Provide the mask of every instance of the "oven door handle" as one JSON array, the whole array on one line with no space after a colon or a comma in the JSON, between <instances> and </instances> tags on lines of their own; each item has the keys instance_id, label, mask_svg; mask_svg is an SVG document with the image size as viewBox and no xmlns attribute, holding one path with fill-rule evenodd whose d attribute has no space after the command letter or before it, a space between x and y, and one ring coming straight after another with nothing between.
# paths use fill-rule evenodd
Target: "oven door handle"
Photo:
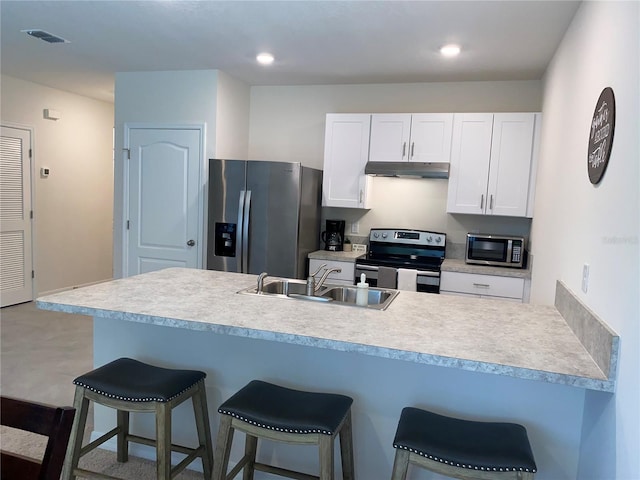
<instances>
[{"instance_id":1,"label":"oven door handle","mask_svg":"<svg viewBox=\"0 0 640 480\"><path fill-rule=\"evenodd\" d=\"M356 269L363 270L374 271L378 271L378 267L377 266L373 266L367 265L356 264Z\"/></svg>"},{"instance_id":2,"label":"oven door handle","mask_svg":"<svg viewBox=\"0 0 640 480\"><path fill-rule=\"evenodd\" d=\"M429 277L440 277L440 273L439 272L429 271L418 271L417 274L417 276Z\"/></svg>"},{"instance_id":3,"label":"oven door handle","mask_svg":"<svg viewBox=\"0 0 640 480\"><path fill-rule=\"evenodd\" d=\"M417 270L417 276L426 277L432 277L436 278L440 277L440 273L436 271L423 271ZM357 270L376 271L380 270L378 266L364 265L360 264L356 264L355 267Z\"/></svg>"}]
</instances>

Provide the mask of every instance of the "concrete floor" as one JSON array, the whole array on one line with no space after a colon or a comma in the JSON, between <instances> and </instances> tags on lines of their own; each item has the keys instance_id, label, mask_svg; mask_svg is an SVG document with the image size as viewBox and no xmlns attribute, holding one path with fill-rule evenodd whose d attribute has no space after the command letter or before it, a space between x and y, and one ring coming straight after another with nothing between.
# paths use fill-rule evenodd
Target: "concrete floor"
<instances>
[{"instance_id":1,"label":"concrete floor","mask_svg":"<svg viewBox=\"0 0 640 480\"><path fill-rule=\"evenodd\" d=\"M93 323L91 317L39 310L33 302L29 302L0 309L0 390L3 395L16 397L58 406L73 404L74 388L73 379L93 369Z\"/></svg>"}]
</instances>

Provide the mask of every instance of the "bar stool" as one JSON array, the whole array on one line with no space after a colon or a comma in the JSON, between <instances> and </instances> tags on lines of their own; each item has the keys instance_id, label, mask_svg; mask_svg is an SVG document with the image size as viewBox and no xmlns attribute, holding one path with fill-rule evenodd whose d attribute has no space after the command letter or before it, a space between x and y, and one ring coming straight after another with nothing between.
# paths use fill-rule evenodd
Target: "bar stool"
<instances>
[{"instance_id":1,"label":"bar stool","mask_svg":"<svg viewBox=\"0 0 640 480\"><path fill-rule=\"evenodd\" d=\"M412 407L407 407L402 410L393 445L396 449L392 480L405 480L410 463L434 472L454 478L466 480L532 480L537 469L526 431L522 425L510 423L484 422L471 421L448 417Z\"/></svg>"},{"instance_id":2,"label":"bar stool","mask_svg":"<svg viewBox=\"0 0 640 480\"><path fill-rule=\"evenodd\" d=\"M168 369L150 365L128 358L120 358L73 380L76 387L74 402L77 414L75 418L62 475L62 480L74 480L76 475L94 477L96 473L78 467L80 457L117 435L117 461L127 462L129 441L156 447L157 480L170 480L197 458L201 458L206 480L210 478L212 467L212 445L204 382L206 374L200 371ZM171 415L173 408L190 398L192 399L198 438L198 448L190 448L171 444ZM82 448L82 442L86 423L89 401L117 409L117 427ZM156 423L156 440L129 434L129 412L154 412ZM171 451L176 451L187 455L176 467L171 466ZM102 474L98 474L99 478L114 478Z\"/></svg>"},{"instance_id":3,"label":"bar stool","mask_svg":"<svg viewBox=\"0 0 640 480\"><path fill-rule=\"evenodd\" d=\"M231 480L244 468L243 480L253 480L254 469L291 478L307 480L313 478L323 480L332 480L334 471L334 440L339 434L343 477L344 480L354 480L354 464L352 438L351 411L352 398L343 395L324 393L314 393L290 389L254 379L219 407L218 411L221 417L215 452L213 480ZM313 476L262 463L256 462L257 438L267 439L294 444L314 444L319 446L320 472L319 476ZM246 433L245 454L231 472L227 473L230 451L235 429Z\"/></svg>"}]
</instances>

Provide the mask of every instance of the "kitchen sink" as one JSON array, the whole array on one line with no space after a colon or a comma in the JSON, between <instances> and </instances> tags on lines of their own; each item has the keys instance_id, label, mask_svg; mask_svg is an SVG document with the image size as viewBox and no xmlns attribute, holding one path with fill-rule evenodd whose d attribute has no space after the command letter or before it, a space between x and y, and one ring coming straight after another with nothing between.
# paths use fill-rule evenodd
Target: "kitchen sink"
<instances>
[{"instance_id":1,"label":"kitchen sink","mask_svg":"<svg viewBox=\"0 0 640 480\"><path fill-rule=\"evenodd\" d=\"M356 299L358 287L352 286L337 286L335 287L329 287L326 291L320 292L320 296L331 299L336 302L349 305L360 306L356 304ZM398 294L398 290L393 290L370 287L368 290L368 295L367 308L385 310Z\"/></svg>"},{"instance_id":2,"label":"kitchen sink","mask_svg":"<svg viewBox=\"0 0 640 480\"><path fill-rule=\"evenodd\" d=\"M366 306L356 305L356 299L357 287L353 286L341 286L326 284L314 295L310 296L306 294L306 282L302 280L290 279L284 279L280 280L275 280L264 284L262 292L258 293L256 285L236 292L241 294L258 295L280 298L321 302L329 302L336 304L381 310L385 310L399 292L395 290L384 289L372 287L368 288L368 303Z\"/></svg>"},{"instance_id":3,"label":"kitchen sink","mask_svg":"<svg viewBox=\"0 0 640 480\"><path fill-rule=\"evenodd\" d=\"M291 294L306 295L306 282L302 281L288 280L278 280L265 284L263 287L263 294L274 294L287 296ZM256 291L256 288L252 289Z\"/></svg>"}]
</instances>

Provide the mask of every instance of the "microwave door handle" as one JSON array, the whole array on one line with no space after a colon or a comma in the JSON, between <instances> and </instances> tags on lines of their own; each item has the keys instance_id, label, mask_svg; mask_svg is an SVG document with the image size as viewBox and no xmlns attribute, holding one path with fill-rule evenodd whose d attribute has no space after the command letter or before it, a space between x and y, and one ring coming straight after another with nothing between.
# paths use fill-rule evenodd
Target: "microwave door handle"
<instances>
[{"instance_id":1,"label":"microwave door handle","mask_svg":"<svg viewBox=\"0 0 640 480\"><path fill-rule=\"evenodd\" d=\"M243 273L249 273L249 245L250 241L249 234L250 221L251 207L251 190L246 190L243 226L243 243L242 248L244 253L242 259L243 267Z\"/></svg>"},{"instance_id":2,"label":"microwave door handle","mask_svg":"<svg viewBox=\"0 0 640 480\"><path fill-rule=\"evenodd\" d=\"M506 259L504 260L508 263L510 263L512 258L513 241L512 240L508 240L507 245Z\"/></svg>"}]
</instances>

